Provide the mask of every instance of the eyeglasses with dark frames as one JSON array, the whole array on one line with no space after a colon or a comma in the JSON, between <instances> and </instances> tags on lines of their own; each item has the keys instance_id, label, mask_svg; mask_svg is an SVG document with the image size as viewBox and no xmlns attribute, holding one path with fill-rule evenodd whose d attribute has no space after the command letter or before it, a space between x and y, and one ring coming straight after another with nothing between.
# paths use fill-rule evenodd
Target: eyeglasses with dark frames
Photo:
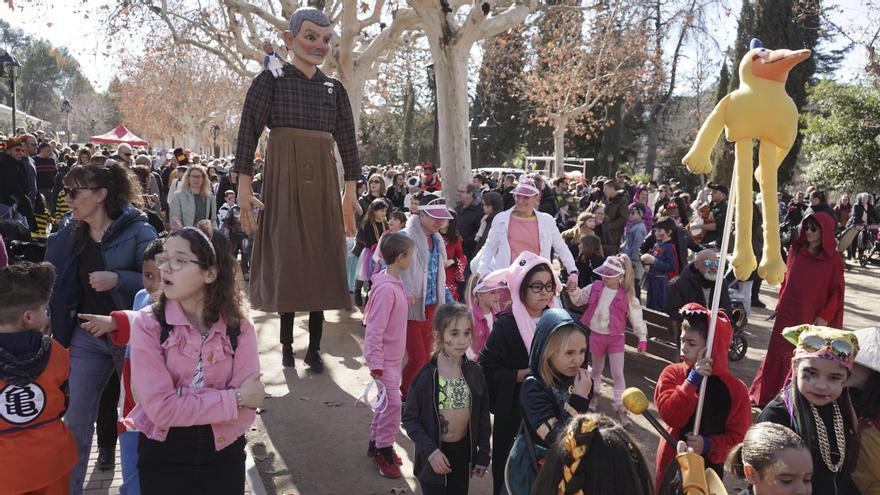
<instances>
[{"instance_id":1,"label":"eyeglasses with dark frames","mask_svg":"<svg viewBox=\"0 0 880 495\"><path fill-rule=\"evenodd\" d=\"M543 292L551 293L555 291L555 285L554 281L551 281L546 284L542 284L538 282L530 284L527 286L530 291L535 294L539 294Z\"/></svg>"}]
</instances>

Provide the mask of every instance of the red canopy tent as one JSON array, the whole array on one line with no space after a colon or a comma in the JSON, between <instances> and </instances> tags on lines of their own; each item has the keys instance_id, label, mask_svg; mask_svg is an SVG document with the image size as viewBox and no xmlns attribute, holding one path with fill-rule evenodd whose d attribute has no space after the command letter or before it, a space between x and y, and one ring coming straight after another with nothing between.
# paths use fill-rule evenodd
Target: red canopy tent
<instances>
[{"instance_id":1,"label":"red canopy tent","mask_svg":"<svg viewBox=\"0 0 880 495\"><path fill-rule=\"evenodd\" d=\"M88 140L91 142L109 144L119 144L126 143L135 146L147 146L148 142L135 135L122 124L119 124L116 128L109 132L98 136L93 136Z\"/></svg>"}]
</instances>

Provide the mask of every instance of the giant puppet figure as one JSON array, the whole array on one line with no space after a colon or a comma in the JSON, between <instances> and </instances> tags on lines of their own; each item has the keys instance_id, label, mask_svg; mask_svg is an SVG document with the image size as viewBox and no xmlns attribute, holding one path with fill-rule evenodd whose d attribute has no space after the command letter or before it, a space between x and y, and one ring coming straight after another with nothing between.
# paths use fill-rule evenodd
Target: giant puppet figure
<instances>
[{"instance_id":1,"label":"giant puppet figure","mask_svg":"<svg viewBox=\"0 0 880 495\"><path fill-rule=\"evenodd\" d=\"M682 160L691 172L704 174L711 171L710 154L721 132L725 129L727 141L735 142L735 180L731 187L737 194L736 217L736 242L731 263L736 277L746 281L757 266L758 275L772 285L781 283L787 267L781 256L777 202L777 169L794 144L798 129L798 110L784 89L789 71L796 65L810 57L810 50L770 50L763 48L760 40L752 39L751 46L739 65L740 87L720 100L701 128L692 147ZM752 246L752 200L753 142L759 140L759 168L754 172L763 196L764 244L762 261L759 267Z\"/></svg>"},{"instance_id":2,"label":"giant puppet figure","mask_svg":"<svg viewBox=\"0 0 880 495\"><path fill-rule=\"evenodd\" d=\"M312 8L300 8L291 16L289 30L284 33L285 44L293 53L292 64L284 64L280 71L263 70L252 82L243 106L233 170L239 173L238 194L243 229L248 232L256 232L252 255L250 294L251 306L264 311L282 313L282 361L287 366L293 366L292 333L294 311L309 311L310 344L304 361L315 371L323 371L323 363L318 353L323 323L323 310L350 308L346 276L343 212L352 213L356 207L355 188L360 173L352 109L346 90L338 80L326 76L317 66L323 62L332 36L329 19L322 11ZM253 160L258 140L265 127L270 129L263 173L262 202L253 199L252 180L255 173ZM341 201L333 148L335 141L342 159L345 185Z\"/></svg>"}]
</instances>

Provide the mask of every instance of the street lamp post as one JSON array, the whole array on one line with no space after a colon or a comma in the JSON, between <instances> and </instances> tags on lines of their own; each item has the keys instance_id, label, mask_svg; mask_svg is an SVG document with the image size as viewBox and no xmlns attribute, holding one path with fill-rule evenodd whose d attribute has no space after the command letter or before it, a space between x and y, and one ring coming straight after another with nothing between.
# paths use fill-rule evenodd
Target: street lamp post
<instances>
[{"instance_id":1,"label":"street lamp post","mask_svg":"<svg viewBox=\"0 0 880 495\"><path fill-rule=\"evenodd\" d=\"M213 152L214 158L219 158L219 149L217 144L217 140L220 129L220 126L217 124L212 124L211 128L213 140Z\"/></svg>"},{"instance_id":2,"label":"street lamp post","mask_svg":"<svg viewBox=\"0 0 880 495\"><path fill-rule=\"evenodd\" d=\"M95 135L95 128L97 123L97 119L91 118L89 122L90 126L90 137Z\"/></svg>"},{"instance_id":3,"label":"street lamp post","mask_svg":"<svg viewBox=\"0 0 880 495\"><path fill-rule=\"evenodd\" d=\"M66 129L67 145L70 146L70 124L69 126L70 113L72 109L72 105L70 104L69 100L65 98L62 103L61 111L66 114Z\"/></svg>"},{"instance_id":4,"label":"street lamp post","mask_svg":"<svg viewBox=\"0 0 880 495\"><path fill-rule=\"evenodd\" d=\"M12 122L12 132L15 133L16 127L16 101L15 78L19 75L22 65L11 53L7 52L0 56L0 78L4 77L4 76L9 78L9 85L11 94Z\"/></svg>"}]
</instances>

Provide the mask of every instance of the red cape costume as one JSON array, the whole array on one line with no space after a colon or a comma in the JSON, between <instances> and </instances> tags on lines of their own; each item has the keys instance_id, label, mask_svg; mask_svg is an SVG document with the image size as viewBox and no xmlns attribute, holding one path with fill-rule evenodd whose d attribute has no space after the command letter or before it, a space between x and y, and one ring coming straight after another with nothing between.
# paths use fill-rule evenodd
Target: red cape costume
<instances>
[{"instance_id":1,"label":"red cape costume","mask_svg":"<svg viewBox=\"0 0 880 495\"><path fill-rule=\"evenodd\" d=\"M805 232L802 228L799 238L793 242L787 261L787 271L780 290L775 321L767 351L749 391L751 401L762 408L779 393L789 372L794 348L781 334L784 328L801 324L813 324L817 317L824 319L829 327L842 328L844 301L844 264L842 256L836 251L837 243L835 237L835 221L828 213L818 212L804 218L813 218L820 224L822 231L822 242L820 251L816 254L811 253L807 246Z\"/></svg>"},{"instance_id":2,"label":"red cape costume","mask_svg":"<svg viewBox=\"0 0 880 495\"><path fill-rule=\"evenodd\" d=\"M720 312L717 321L712 351L713 366L712 377L717 377L727 389L730 397L730 408L724 421L724 433L704 435L709 441L709 452L702 455L709 463L722 464L733 447L742 441L752 422L750 405L745 384L729 372L728 363L728 351L733 338L732 326L724 313ZM692 384L686 380L691 368L687 363L682 362L669 365L662 371L655 390L654 401L660 416L667 425L667 430L674 439L683 438L683 434L691 432L682 431L690 422L695 413L698 402L699 387ZM660 485L668 465L674 458L676 454L674 445L669 445L662 437L658 445L655 484L655 491L659 493ZM708 412L712 405L706 401L703 417L705 427L707 414L716 413L721 411Z\"/></svg>"}]
</instances>

